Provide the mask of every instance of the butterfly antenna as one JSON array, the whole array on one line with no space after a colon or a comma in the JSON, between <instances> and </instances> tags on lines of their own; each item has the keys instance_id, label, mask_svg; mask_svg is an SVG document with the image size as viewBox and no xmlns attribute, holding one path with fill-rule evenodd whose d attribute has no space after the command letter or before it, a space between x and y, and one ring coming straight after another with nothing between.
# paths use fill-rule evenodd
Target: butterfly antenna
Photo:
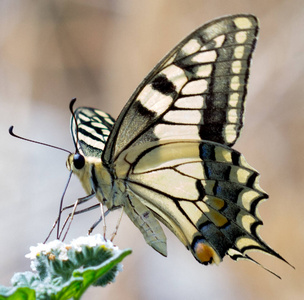
<instances>
[{"instance_id":1,"label":"butterfly antenna","mask_svg":"<svg viewBox=\"0 0 304 300\"><path fill-rule=\"evenodd\" d=\"M13 132L14 126L11 126L9 129L9 134L14 137L19 138L19 139L34 143L46 146L52 148L58 149L59 150L64 151L70 154L71 154L71 152L63 148L52 145L45 143L37 141L31 139L25 138L21 136L17 135Z\"/></svg>"},{"instance_id":2,"label":"butterfly antenna","mask_svg":"<svg viewBox=\"0 0 304 300\"><path fill-rule=\"evenodd\" d=\"M75 142L76 151L74 152L78 153L80 151L78 151L79 135L79 130L75 114L73 106L77 99L75 98L73 98L70 103L69 108L73 118L76 129L76 144Z\"/></svg>"}]
</instances>

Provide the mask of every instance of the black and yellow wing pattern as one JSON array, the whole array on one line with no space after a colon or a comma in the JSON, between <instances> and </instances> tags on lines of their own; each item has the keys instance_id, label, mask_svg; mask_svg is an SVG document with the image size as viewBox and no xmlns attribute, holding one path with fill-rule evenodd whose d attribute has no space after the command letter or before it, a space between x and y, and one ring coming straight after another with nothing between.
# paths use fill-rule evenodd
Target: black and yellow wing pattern
<instances>
[{"instance_id":1,"label":"black and yellow wing pattern","mask_svg":"<svg viewBox=\"0 0 304 300\"><path fill-rule=\"evenodd\" d=\"M252 260L246 253L251 250L263 251L285 261L282 257L268 246L259 236L259 228L263 224L257 209L260 202L269 197L259 186L259 173L249 165L241 154L231 148L238 138L243 124L245 99L251 59L256 43L258 31L258 21L253 15L233 15L214 20L200 27L181 42L157 65L138 87L115 122L109 115L95 109L87 108L78 108L75 113L78 130L72 118L71 124L74 141L79 153L84 156L86 162L83 168L74 168L73 156L69 157L67 165L80 179L88 194L94 193L100 202L104 204L111 210L120 206L142 233L147 243L163 255L167 255L166 244L166 237L158 221L166 225L192 253L199 262L205 264L214 263L218 264L226 254L235 259L242 258Z\"/></svg>"}]
</instances>

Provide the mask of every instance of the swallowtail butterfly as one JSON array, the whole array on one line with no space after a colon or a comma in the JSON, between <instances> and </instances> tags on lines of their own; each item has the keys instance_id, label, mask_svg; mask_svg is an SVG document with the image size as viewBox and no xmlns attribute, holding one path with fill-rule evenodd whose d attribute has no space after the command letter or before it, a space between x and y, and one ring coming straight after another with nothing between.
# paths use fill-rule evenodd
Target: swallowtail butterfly
<instances>
[{"instance_id":1,"label":"swallowtail butterfly","mask_svg":"<svg viewBox=\"0 0 304 300\"><path fill-rule=\"evenodd\" d=\"M160 61L139 86L125 106L116 121L108 114L93 108L81 107L76 110L71 121L71 130L77 152L68 156L67 168L78 176L87 194L93 195L110 210L122 207L124 211L143 235L147 243L162 255L167 256L166 237L158 221L166 225L186 247L201 264L215 263L219 264L226 254L236 260L241 258L253 261L246 253L251 250L260 250L285 261L280 255L269 247L260 237L258 232L262 222L257 210L259 203L269 197L259 186L259 173L250 166L239 152L231 148L238 138L243 124L244 108L251 58L255 47L259 27L257 19L251 15L233 15L214 20L200 27L182 41Z\"/></svg>"}]
</instances>

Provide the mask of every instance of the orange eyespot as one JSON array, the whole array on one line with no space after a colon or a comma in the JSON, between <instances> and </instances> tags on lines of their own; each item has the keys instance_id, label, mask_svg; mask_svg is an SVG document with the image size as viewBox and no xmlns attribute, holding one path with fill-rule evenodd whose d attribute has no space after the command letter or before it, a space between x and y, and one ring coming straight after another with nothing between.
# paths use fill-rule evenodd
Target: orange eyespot
<instances>
[{"instance_id":1,"label":"orange eyespot","mask_svg":"<svg viewBox=\"0 0 304 300\"><path fill-rule=\"evenodd\" d=\"M207 265L208 264L214 263L219 264L221 260L220 259L219 257L213 249L213 248L206 244L201 242L197 242L194 247L194 250L196 258L203 264Z\"/></svg>"}]
</instances>

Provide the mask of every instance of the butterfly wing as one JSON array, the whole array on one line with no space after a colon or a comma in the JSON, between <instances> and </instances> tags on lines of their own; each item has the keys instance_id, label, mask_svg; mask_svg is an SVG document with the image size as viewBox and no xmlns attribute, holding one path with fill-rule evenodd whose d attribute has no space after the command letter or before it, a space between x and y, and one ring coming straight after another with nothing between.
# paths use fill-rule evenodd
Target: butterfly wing
<instances>
[{"instance_id":1,"label":"butterfly wing","mask_svg":"<svg viewBox=\"0 0 304 300\"><path fill-rule=\"evenodd\" d=\"M207 141L187 141L167 140L153 143L143 152L140 146L122 153L118 162L121 166L126 161L130 166L127 175L117 172L118 176L127 178L127 186L140 201L154 213L155 217L162 221L181 241L193 254L200 263L206 264L214 262L218 264L226 254L235 259L251 259L246 253L251 250L261 250L282 259L283 258L261 240L258 231L262 223L257 210L259 203L269 197L259 186L259 174L248 164L240 153L224 145Z\"/></svg>"},{"instance_id":2,"label":"butterfly wing","mask_svg":"<svg viewBox=\"0 0 304 300\"><path fill-rule=\"evenodd\" d=\"M213 141L230 146L234 144L240 133L243 123L244 102L247 91L246 85L248 80L250 60L255 47L258 30L258 21L253 15L236 15L222 18L206 24L196 30L175 47L151 72L136 90L117 119L103 155L104 164L111 164L123 150L146 142L172 138L185 139L200 139Z\"/></svg>"},{"instance_id":3,"label":"butterfly wing","mask_svg":"<svg viewBox=\"0 0 304 300\"><path fill-rule=\"evenodd\" d=\"M105 146L107 140L114 124L115 120L108 114L99 110L91 108L85 107L80 107L74 112L77 125L76 125L73 116L70 123L72 136L76 149L83 155L89 157L96 157L100 158Z\"/></svg>"}]
</instances>

